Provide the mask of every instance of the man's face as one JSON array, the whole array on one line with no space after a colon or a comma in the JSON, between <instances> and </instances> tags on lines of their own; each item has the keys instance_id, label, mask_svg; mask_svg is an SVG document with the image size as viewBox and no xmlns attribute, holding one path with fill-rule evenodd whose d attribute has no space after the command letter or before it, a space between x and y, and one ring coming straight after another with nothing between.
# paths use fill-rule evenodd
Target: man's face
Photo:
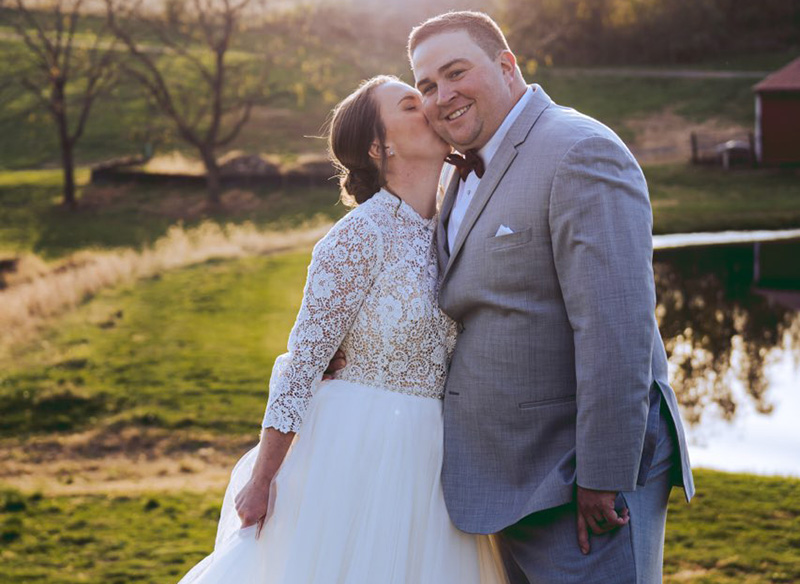
<instances>
[{"instance_id":1,"label":"man's face","mask_svg":"<svg viewBox=\"0 0 800 584\"><path fill-rule=\"evenodd\" d=\"M422 95L423 111L434 129L440 136L461 152L484 146L499 127L513 106L512 89L516 64L513 54L506 50L493 59L464 31L454 31L432 36L418 45L411 56L416 84Z\"/></svg>"}]
</instances>

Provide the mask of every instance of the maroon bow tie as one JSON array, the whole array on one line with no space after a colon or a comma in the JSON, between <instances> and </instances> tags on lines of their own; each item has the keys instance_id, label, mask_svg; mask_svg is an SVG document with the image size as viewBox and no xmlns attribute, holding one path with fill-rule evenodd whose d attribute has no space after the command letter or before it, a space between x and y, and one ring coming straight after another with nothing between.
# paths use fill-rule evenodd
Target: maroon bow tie
<instances>
[{"instance_id":1,"label":"maroon bow tie","mask_svg":"<svg viewBox=\"0 0 800 584\"><path fill-rule=\"evenodd\" d=\"M456 153L452 153L445 157L445 162L454 165L459 173L461 180L465 181L473 170L479 179L483 176L485 170L484 163L480 156L475 149L470 149L465 152L465 157Z\"/></svg>"}]
</instances>

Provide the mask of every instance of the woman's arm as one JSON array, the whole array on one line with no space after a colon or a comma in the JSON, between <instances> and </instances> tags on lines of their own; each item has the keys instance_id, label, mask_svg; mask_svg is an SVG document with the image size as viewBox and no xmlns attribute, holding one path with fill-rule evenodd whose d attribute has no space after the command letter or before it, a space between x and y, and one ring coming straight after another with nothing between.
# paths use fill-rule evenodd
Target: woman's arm
<instances>
[{"instance_id":1,"label":"woman's arm","mask_svg":"<svg viewBox=\"0 0 800 584\"><path fill-rule=\"evenodd\" d=\"M266 520L271 513L272 494L271 483L281 465L295 435L293 432L285 433L273 428L263 428L256 461L250 480L238 494L235 499L236 510L242 521L243 528Z\"/></svg>"},{"instance_id":2,"label":"woman's arm","mask_svg":"<svg viewBox=\"0 0 800 584\"><path fill-rule=\"evenodd\" d=\"M376 226L368 217L351 215L340 222L315 247L310 265L302 304L288 343L288 352L278 357L272 370L269 400L262 425L263 429L256 461L250 481L236 497L236 508L244 527L263 522L270 515L274 492L271 485L295 435L299 429L312 396L313 388L320 380L330 360L350 328L380 269L382 253L382 242Z\"/></svg>"},{"instance_id":3,"label":"woman's arm","mask_svg":"<svg viewBox=\"0 0 800 584\"><path fill-rule=\"evenodd\" d=\"M372 220L363 214L355 216L351 214L335 226L315 247L310 265L302 304L288 342L288 352L278 357L273 367L270 383L269 399L262 426L275 428L283 432L298 432L316 385L321 381L323 373L351 327L380 269L383 252L383 243L378 228Z\"/></svg>"}]
</instances>

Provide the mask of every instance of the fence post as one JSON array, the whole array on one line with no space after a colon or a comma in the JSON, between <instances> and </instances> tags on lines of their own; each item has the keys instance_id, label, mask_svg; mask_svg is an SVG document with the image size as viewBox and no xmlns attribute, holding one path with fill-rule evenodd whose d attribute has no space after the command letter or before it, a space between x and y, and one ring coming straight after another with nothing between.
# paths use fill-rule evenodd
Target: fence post
<instances>
[{"instance_id":1,"label":"fence post","mask_svg":"<svg viewBox=\"0 0 800 584\"><path fill-rule=\"evenodd\" d=\"M695 132L691 132L690 138L691 142L692 156L691 161L693 165L698 164L698 145L697 136Z\"/></svg>"}]
</instances>

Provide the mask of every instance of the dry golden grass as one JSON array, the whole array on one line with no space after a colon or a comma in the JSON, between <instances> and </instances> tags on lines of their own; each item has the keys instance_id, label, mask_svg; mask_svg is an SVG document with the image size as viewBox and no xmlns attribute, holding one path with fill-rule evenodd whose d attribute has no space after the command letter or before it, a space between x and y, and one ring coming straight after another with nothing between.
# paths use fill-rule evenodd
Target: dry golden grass
<instances>
[{"instance_id":1,"label":"dry golden grass","mask_svg":"<svg viewBox=\"0 0 800 584\"><path fill-rule=\"evenodd\" d=\"M313 244L329 229L330 225L317 223L293 230L268 232L260 231L252 224L220 226L216 223L208 222L191 229L174 226L152 246L140 252L130 249L110 251L81 251L50 267L35 256L24 256L17 272L8 282L9 287L0 292L0 351L4 351L13 345L27 339L46 321L75 307L89 299L102 289L154 276L165 271L201 263L214 259L226 259L273 253Z\"/></svg>"}]
</instances>

